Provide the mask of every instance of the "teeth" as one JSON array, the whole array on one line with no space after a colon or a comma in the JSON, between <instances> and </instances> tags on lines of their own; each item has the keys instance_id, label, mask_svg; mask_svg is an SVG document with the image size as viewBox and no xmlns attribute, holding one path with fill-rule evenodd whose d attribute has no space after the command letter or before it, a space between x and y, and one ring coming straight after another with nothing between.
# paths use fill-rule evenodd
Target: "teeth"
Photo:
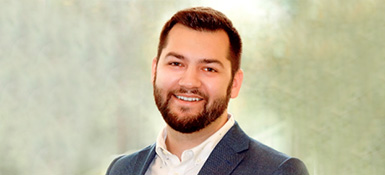
<instances>
[{"instance_id":1,"label":"teeth","mask_svg":"<svg viewBox=\"0 0 385 175\"><path fill-rule=\"evenodd\" d=\"M191 101L189 102L195 101L199 101L202 99L198 98L193 98L180 96L176 96L177 98L185 101Z\"/></svg>"}]
</instances>

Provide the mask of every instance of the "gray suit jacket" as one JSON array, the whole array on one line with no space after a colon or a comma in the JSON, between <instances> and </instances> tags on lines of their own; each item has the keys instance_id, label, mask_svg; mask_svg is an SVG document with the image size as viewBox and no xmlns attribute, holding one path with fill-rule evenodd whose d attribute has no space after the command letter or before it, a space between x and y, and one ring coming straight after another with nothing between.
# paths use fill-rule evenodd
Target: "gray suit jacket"
<instances>
[{"instance_id":1,"label":"gray suit jacket","mask_svg":"<svg viewBox=\"0 0 385 175\"><path fill-rule=\"evenodd\" d=\"M236 123L221 140L214 149L200 171L199 175L268 175L309 175L303 162L298 159L290 157L271 148L247 136ZM153 144L136 153L119 157L114 160L109 167L106 174L109 175L144 175L156 154L155 151L155 144Z\"/></svg>"}]
</instances>

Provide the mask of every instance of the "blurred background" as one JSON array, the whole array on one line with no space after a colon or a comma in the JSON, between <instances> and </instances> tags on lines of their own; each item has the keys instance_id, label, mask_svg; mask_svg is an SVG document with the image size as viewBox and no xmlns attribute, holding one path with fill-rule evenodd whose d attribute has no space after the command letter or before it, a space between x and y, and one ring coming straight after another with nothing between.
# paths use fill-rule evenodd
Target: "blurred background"
<instances>
[{"instance_id":1,"label":"blurred background","mask_svg":"<svg viewBox=\"0 0 385 175\"><path fill-rule=\"evenodd\" d=\"M231 19L241 35L244 45L242 68L246 74L239 98L230 101L230 111L244 130L252 137L278 150L303 160L311 174L318 175L362 174L385 175L385 44L385 6L381 0L359 0L345 1L323 0L193 0L189 1L171 0L158 1L154 0L21 0L17 1L0 0L0 175L87 175L104 174L110 162L119 154L130 153L155 142L157 134L165 125L153 101L150 69L152 59L156 54L159 33L163 25L176 11L193 6L209 6L221 11Z\"/></svg>"}]
</instances>

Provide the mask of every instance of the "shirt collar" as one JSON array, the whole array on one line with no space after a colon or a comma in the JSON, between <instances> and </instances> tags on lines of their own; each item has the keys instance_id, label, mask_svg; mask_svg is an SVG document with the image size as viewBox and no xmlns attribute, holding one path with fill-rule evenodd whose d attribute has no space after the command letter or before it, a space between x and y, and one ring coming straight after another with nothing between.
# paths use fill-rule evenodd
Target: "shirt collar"
<instances>
[{"instance_id":1,"label":"shirt collar","mask_svg":"<svg viewBox=\"0 0 385 175\"><path fill-rule=\"evenodd\" d=\"M188 150L186 150L183 152L181 157L182 161L177 163L175 159L176 155L174 155L168 151L166 146L165 141L167 137L167 131L165 127L159 134L157 138L156 144L156 148L155 150L158 157L162 160L163 164L171 163L174 164L182 163L187 159L195 159L196 162L206 161L208 157L211 153L212 151L219 142L232 126L234 125L235 121L232 115L228 113L228 119L226 123L216 132L207 139L200 144L193 148ZM174 160L171 159L174 158Z\"/></svg>"}]
</instances>

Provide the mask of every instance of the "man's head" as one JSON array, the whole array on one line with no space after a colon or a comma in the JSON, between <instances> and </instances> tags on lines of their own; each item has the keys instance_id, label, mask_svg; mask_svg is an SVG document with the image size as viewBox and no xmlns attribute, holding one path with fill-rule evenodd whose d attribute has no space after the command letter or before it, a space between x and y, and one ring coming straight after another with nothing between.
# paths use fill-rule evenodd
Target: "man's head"
<instances>
[{"instance_id":1,"label":"man's head","mask_svg":"<svg viewBox=\"0 0 385 175\"><path fill-rule=\"evenodd\" d=\"M215 122L219 118L224 119L227 115L227 106L230 98L235 98L238 94L243 78L243 73L239 68L241 49L241 39L229 20L221 13L209 8L192 8L180 11L171 18L165 25L161 33L157 56L153 61L152 70L154 90L154 95L157 106L166 122L170 127L177 131L184 133L190 133L198 131Z\"/></svg>"},{"instance_id":2,"label":"man's head","mask_svg":"<svg viewBox=\"0 0 385 175\"><path fill-rule=\"evenodd\" d=\"M230 42L229 54L227 58L231 61L232 70L232 74L234 77L235 72L240 69L241 56L242 48L242 42L237 30L233 26L231 21L222 13L211 8L196 7L179 11L165 24L161 32L158 47L157 58L159 58L161 54L163 49L167 44L168 34L175 24L181 24L192 29L199 31L206 31L211 32L220 30L224 30L227 34L229 38Z\"/></svg>"}]
</instances>

